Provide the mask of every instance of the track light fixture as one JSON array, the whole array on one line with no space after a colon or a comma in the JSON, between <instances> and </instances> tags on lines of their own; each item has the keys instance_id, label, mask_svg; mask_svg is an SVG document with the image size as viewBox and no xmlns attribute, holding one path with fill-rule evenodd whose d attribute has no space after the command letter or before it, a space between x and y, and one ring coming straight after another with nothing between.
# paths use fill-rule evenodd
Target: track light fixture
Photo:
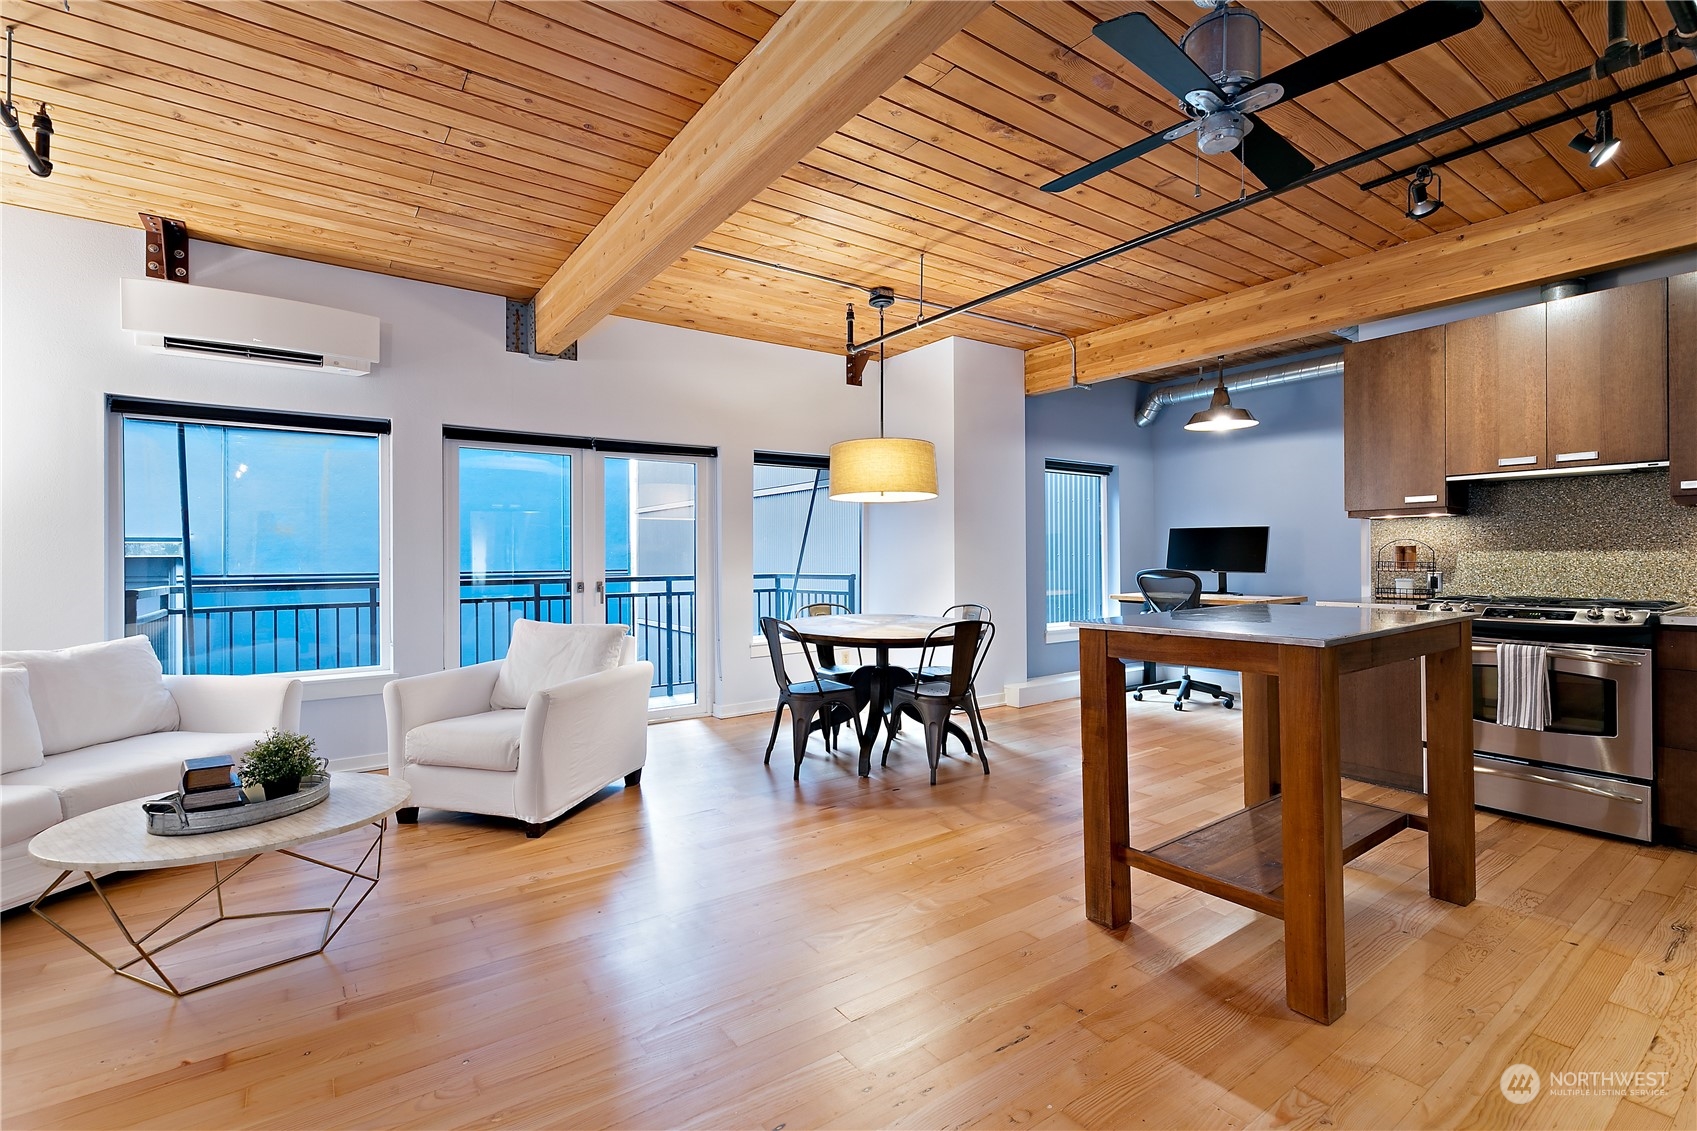
<instances>
[{"instance_id":1,"label":"track light fixture","mask_svg":"<svg viewBox=\"0 0 1697 1131\"><path fill-rule=\"evenodd\" d=\"M1186 430L1211 432L1236 430L1258 426L1259 421L1247 410L1231 405L1223 377L1223 354L1218 359L1217 383L1209 407L1194 414L1184 426Z\"/></svg>"},{"instance_id":2,"label":"track light fixture","mask_svg":"<svg viewBox=\"0 0 1697 1131\"><path fill-rule=\"evenodd\" d=\"M1612 108L1605 107L1597 111L1594 131L1583 130L1570 141L1570 148L1588 154L1588 163L1593 168L1599 168L1614 158L1621 147L1621 142L1612 132Z\"/></svg>"},{"instance_id":3,"label":"track light fixture","mask_svg":"<svg viewBox=\"0 0 1697 1131\"><path fill-rule=\"evenodd\" d=\"M1441 178L1430 166L1422 165L1417 168L1407 188L1407 199L1406 216L1411 219L1419 219L1431 215L1444 206L1441 196Z\"/></svg>"},{"instance_id":4,"label":"track light fixture","mask_svg":"<svg viewBox=\"0 0 1697 1131\"><path fill-rule=\"evenodd\" d=\"M25 157L31 172L40 177L48 177L51 172L50 148L53 125L45 103L40 104L30 126L36 132L33 146L22 130L12 97L12 74L14 27L9 25L6 29L6 86L4 103L0 103L0 118Z\"/></svg>"}]
</instances>

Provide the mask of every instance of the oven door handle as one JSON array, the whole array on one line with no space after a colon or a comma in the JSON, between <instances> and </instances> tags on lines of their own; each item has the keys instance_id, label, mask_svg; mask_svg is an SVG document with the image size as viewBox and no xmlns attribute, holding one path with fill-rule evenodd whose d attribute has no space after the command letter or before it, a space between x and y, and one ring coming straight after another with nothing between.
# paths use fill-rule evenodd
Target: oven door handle
<instances>
[{"instance_id":1,"label":"oven door handle","mask_svg":"<svg viewBox=\"0 0 1697 1131\"><path fill-rule=\"evenodd\" d=\"M1615 666L1642 667L1641 661L1619 659L1572 651L1552 649L1547 654L1553 658L1570 659L1591 663ZM1483 645L1472 645L1472 651L1496 653L1495 646Z\"/></svg>"},{"instance_id":2,"label":"oven door handle","mask_svg":"<svg viewBox=\"0 0 1697 1131\"><path fill-rule=\"evenodd\" d=\"M1476 773L1492 774L1518 780L1525 780L1635 804L1643 804L1642 798L1601 788L1530 772L1513 772L1489 766L1481 766L1476 761L1474 769Z\"/></svg>"}]
</instances>

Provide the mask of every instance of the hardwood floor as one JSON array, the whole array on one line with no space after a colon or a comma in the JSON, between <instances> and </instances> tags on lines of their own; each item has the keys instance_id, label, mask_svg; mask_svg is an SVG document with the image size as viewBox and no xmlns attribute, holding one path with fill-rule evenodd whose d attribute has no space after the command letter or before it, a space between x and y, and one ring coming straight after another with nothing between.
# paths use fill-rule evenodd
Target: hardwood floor
<instances>
[{"instance_id":1,"label":"hardwood floor","mask_svg":"<svg viewBox=\"0 0 1697 1131\"><path fill-rule=\"evenodd\" d=\"M1426 897L1423 834L1405 831L1346 867L1349 1005L1329 1028L1286 1009L1278 922L1144 874L1135 876L1133 927L1110 934L1083 918L1077 702L989 712L991 776L953 751L930 788L922 742L909 733L867 782L853 776L854 756L811 750L797 785L781 749L762 767L766 717L656 725L641 787L610 790L536 841L511 824L429 811L387 834L383 882L325 954L177 1001L114 977L24 909L0 923L0 1120L6 1128L191 1127L1245 1127L1697 1127L1696 856L1478 814L1479 900L1459 909ZM1238 713L1207 705L1177 713L1155 700L1130 704L1133 844L1149 845L1239 805ZM195 872L124 877L112 889L126 912L165 908L198 890ZM1551 1072L1666 1073L1642 1095L1593 1080L1565 1095ZM1527 1105L1509 1105L1497 1082L1518 1061L1543 1072L1543 1092ZM320 881L267 862L250 883L256 895L279 896ZM95 926L100 906L85 892L58 901L59 914ZM1419 797L1351 784L1351 797L1416 807ZM251 941L227 936L200 963L243 954Z\"/></svg>"}]
</instances>

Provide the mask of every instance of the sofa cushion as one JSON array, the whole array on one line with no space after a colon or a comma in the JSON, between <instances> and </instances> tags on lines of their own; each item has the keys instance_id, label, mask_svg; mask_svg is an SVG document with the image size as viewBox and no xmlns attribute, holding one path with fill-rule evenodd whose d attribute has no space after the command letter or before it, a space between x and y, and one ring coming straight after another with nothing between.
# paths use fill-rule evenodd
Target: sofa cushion
<instances>
[{"instance_id":1,"label":"sofa cushion","mask_svg":"<svg viewBox=\"0 0 1697 1131\"><path fill-rule=\"evenodd\" d=\"M6 773L42 764L43 748L41 736L29 695L28 670L22 667L0 667L0 773Z\"/></svg>"},{"instance_id":2,"label":"sofa cushion","mask_svg":"<svg viewBox=\"0 0 1697 1131\"><path fill-rule=\"evenodd\" d=\"M514 622L511 641L491 696L491 707L498 709L524 708L532 694L565 682L619 666L627 631L623 625L555 624L522 619Z\"/></svg>"},{"instance_id":3,"label":"sofa cushion","mask_svg":"<svg viewBox=\"0 0 1697 1131\"><path fill-rule=\"evenodd\" d=\"M176 729L179 719L177 707L163 681L161 665L146 637L137 636L58 650L13 651L0 653L0 665L25 667L29 673L29 692L45 753L49 756L137 735Z\"/></svg>"},{"instance_id":4,"label":"sofa cushion","mask_svg":"<svg viewBox=\"0 0 1697 1131\"><path fill-rule=\"evenodd\" d=\"M518 764L520 738L525 712L517 709L501 709L473 715L448 718L417 727L406 734L404 756L408 764L445 766L503 772L515 772Z\"/></svg>"},{"instance_id":5,"label":"sofa cushion","mask_svg":"<svg viewBox=\"0 0 1697 1131\"><path fill-rule=\"evenodd\" d=\"M263 734L257 733L172 732L145 734L48 757L42 766L6 775L6 788L16 784L43 786L58 793L65 819L115 803L172 793L180 784L181 761L188 758L224 754L240 759Z\"/></svg>"},{"instance_id":6,"label":"sofa cushion","mask_svg":"<svg viewBox=\"0 0 1697 1131\"><path fill-rule=\"evenodd\" d=\"M7 783L0 785L0 844L9 845L28 840L40 832L60 822L63 818L60 799L53 790L40 786Z\"/></svg>"}]
</instances>

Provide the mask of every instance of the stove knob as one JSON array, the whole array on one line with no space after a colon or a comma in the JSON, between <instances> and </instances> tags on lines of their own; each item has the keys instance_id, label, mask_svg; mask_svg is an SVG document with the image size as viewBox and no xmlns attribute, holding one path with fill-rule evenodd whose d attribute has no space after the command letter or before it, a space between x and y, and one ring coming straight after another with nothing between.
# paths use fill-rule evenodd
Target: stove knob
<instances>
[{"instance_id":1,"label":"stove knob","mask_svg":"<svg viewBox=\"0 0 1697 1131\"><path fill-rule=\"evenodd\" d=\"M1453 607L1450 603L1446 601L1433 606L1436 611L1448 612L1453 611Z\"/></svg>"},{"instance_id":2,"label":"stove knob","mask_svg":"<svg viewBox=\"0 0 1697 1131\"><path fill-rule=\"evenodd\" d=\"M1475 606L1470 602L1463 602L1455 607L1455 611L1466 613L1470 613L1475 611Z\"/></svg>"},{"instance_id":3,"label":"stove knob","mask_svg":"<svg viewBox=\"0 0 1697 1131\"><path fill-rule=\"evenodd\" d=\"M1585 616L1588 620L1595 621L1603 620L1604 613L1602 608L1598 606L1591 606L1585 612Z\"/></svg>"},{"instance_id":4,"label":"stove knob","mask_svg":"<svg viewBox=\"0 0 1697 1131\"><path fill-rule=\"evenodd\" d=\"M1625 608L1618 608L1613 611L1613 619L1619 622L1631 621L1633 615Z\"/></svg>"}]
</instances>

